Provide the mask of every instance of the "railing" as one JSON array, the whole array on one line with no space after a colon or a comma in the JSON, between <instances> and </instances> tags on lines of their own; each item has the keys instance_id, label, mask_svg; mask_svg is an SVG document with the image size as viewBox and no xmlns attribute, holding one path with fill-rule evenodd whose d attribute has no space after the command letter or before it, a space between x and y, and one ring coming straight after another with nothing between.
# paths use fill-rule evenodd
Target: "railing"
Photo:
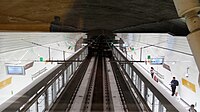
<instances>
[{"instance_id":1,"label":"railing","mask_svg":"<svg viewBox=\"0 0 200 112\"><path fill-rule=\"evenodd\" d=\"M158 71L155 70L155 73L158 77L160 77L158 78L158 82L160 82L160 84L162 84L162 86L164 86L167 89L167 91L170 91L171 92L171 89L168 86L164 84L164 82L161 80L160 79L164 79L164 75L160 74ZM180 99L182 103L186 108L189 108L190 107L190 104L188 104L188 102L185 101L184 99L180 98ZM141 67L143 68L143 70L150 74L150 71L147 70L147 68L144 67L142 64L139 63L137 64ZM129 59L130 58L133 61L134 60L133 57L130 56L130 55L127 54L127 59ZM161 78L159 79L159 78Z\"/></svg>"},{"instance_id":2,"label":"railing","mask_svg":"<svg viewBox=\"0 0 200 112\"><path fill-rule=\"evenodd\" d=\"M44 68L40 70L34 74L32 76L32 80L37 77L41 74L47 70L47 68L45 66Z\"/></svg>"},{"instance_id":3,"label":"railing","mask_svg":"<svg viewBox=\"0 0 200 112\"><path fill-rule=\"evenodd\" d=\"M153 112L187 112L187 110L175 100L174 99L174 98L169 95L171 94L165 93L165 91L158 83L148 76L150 74L146 74L148 73L142 71L140 67L135 64L130 63L128 59L126 57L120 50L115 47L114 46L112 50L115 57L119 63L120 64L121 64L123 69L126 71L128 80L130 80L132 84L133 88L136 88L135 92L140 94L139 95L135 94L138 99L141 97L144 99L152 111ZM120 63L121 60L124 63Z\"/></svg>"},{"instance_id":4,"label":"railing","mask_svg":"<svg viewBox=\"0 0 200 112\"><path fill-rule=\"evenodd\" d=\"M72 76L73 78L73 74L81 63L83 63L79 60L84 60L88 53L88 49L86 45L85 47L79 50L72 56L65 60L69 60L69 62L61 64L59 64L55 67L42 75L38 78L34 80L31 84L26 87L21 91L12 97L7 101L0 106L0 111L7 112L22 112L26 111L31 112L43 112L49 109L53 104L59 95L65 87Z\"/></svg>"}]
</instances>

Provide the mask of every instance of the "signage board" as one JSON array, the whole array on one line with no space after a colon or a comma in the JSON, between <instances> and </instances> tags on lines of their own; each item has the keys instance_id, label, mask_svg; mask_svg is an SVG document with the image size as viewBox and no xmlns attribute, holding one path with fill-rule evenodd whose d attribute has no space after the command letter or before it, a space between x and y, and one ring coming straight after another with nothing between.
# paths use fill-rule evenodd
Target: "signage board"
<instances>
[{"instance_id":1,"label":"signage board","mask_svg":"<svg viewBox=\"0 0 200 112\"><path fill-rule=\"evenodd\" d=\"M149 64L156 65L162 65L164 62L164 58L151 58L151 63Z\"/></svg>"},{"instance_id":2,"label":"signage board","mask_svg":"<svg viewBox=\"0 0 200 112\"><path fill-rule=\"evenodd\" d=\"M163 69L164 68L168 70L171 71L170 66L164 63L163 65Z\"/></svg>"},{"instance_id":3,"label":"signage board","mask_svg":"<svg viewBox=\"0 0 200 112\"><path fill-rule=\"evenodd\" d=\"M24 68L25 70L32 67L34 63L34 61L33 61L29 63L24 66Z\"/></svg>"},{"instance_id":4,"label":"signage board","mask_svg":"<svg viewBox=\"0 0 200 112\"><path fill-rule=\"evenodd\" d=\"M183 85L189 89L194 92L196 92L196 89L195 84L194 84L191 82L190 82L187 80L183 78L182 79L182 85Z\"/></svg>"},{"instance_id":5,"label":"signage board","mask_svg":"<svg viewBox=\"0 0 200 112\"><path fill-rule=\"evenodd\" d=\"M1 89L9 85L10 83L11 85L12 77L10 77L2 81L0 81L0 89Z\"/></svg>"},{"instance_id":6,"label":"signage board","mask_svg":"<svg viewBox=\"0 0 200 112\"><path fill-rule=\"evenodd\" d=\"M18 66L12 65L10 66L6 66L7 70L7 74L12 75L25 75L25 71L24 66Z\"/></svg>"}]
</instances>

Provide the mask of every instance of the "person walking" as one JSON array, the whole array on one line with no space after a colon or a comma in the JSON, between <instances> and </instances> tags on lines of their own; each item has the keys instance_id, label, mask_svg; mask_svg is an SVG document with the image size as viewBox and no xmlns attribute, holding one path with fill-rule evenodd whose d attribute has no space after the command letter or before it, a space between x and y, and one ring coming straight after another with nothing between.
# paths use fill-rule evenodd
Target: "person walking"
<instances>
[{"instance_id":1,"label":"person walking","mask_svg":"<svg viewBox=\"0 0 200 112\"><path fill-rule=\"evenodd\" d=\"M194 105L192 104L189 109L188 111L191 112L197 112L195 108L194 110Z\"/></svg>"},{"instance_id":2,"label":"person walking","mask_svg":"<svg viewBox=\"0 0 200 112\"><path fill-rule=\"evenodd\" d=\"M154 73L155 72L153 67L151 67L150 72L153 79Z\"/></svg>"},{"instance_id":3,"label":"person walking","mask_svg":"<svg viewBox=\"0 0 200 112\"><path fill-rule=\"evenodd\" d=\"M174 76L170 84L172 89L172 95L173 97L176 91L176 86L180 85L179 84L179 83L175 78Z\"/></svg>"}]
</instances>

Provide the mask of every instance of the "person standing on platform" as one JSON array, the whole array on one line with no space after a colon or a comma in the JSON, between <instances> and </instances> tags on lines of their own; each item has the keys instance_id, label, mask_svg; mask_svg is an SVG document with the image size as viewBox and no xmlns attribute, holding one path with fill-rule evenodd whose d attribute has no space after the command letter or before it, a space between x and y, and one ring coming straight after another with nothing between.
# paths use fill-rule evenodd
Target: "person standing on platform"
<instances>
[{"instance_id":1,"label":"person standing on platform","mask_svg":"<svg viewBox=\"0 0 200 112\"><path fill-rule=\"evenodd\" d=\"M192 104L189 109L188 111L191 112L197 112L195 108L194 110L194 105Z\"/></svg>"},{"instance_id":2,"label":"person standing on platform","mask_svg":"<svg viewBox=\"0 0 200 112\"><path fill-rule=\"evenodd\" d=\"M153 67L151 67L150 72L153 79L154 73L155 72Z\"/></svg>"},{"instance_id":3,"label":"person standing on platform","mask_svg":"<svg viewBox=\"0 0 200 112\"><path fill-rule=\"evenodd\" d=\"M172 95L173 97L176 91L176 86L180 85L179 84L179 83L175 78L174 76L170 84L172 89Z\"/></svg>"}]
</instances>

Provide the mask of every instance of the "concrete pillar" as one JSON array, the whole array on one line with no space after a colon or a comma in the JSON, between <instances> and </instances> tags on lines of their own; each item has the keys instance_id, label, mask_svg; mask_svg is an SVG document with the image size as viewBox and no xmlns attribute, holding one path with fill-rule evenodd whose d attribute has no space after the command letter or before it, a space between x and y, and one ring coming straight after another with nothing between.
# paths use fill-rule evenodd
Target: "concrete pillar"
<instances>
[{"instance_id":1,"label":"concrete pillar","mask_svg":"<svg viewBox=\"0 0 200 112\"><path fill-rule=\"evenodd\" d=\"M200 72L200 16L199 18L198 14L200 10L200 5L199 0L173 0L179 17L184 17L188 28L191 33L187 36L188 41L193 54L197 65Z\"/></svg>"}]
</instances>

